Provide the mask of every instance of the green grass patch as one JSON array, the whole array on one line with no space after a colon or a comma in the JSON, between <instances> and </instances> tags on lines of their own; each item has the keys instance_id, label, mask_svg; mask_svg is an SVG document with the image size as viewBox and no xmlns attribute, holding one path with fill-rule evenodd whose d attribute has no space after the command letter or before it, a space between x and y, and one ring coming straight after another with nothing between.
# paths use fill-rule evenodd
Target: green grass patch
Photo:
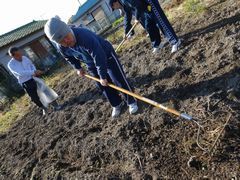
<instances>
[{"instance_id":1,"label":"green grass patch","mask_svg":"<svg viewBox=\"0 0 240 180\"><path fill-rule=\"evenodd\" d=\"M15 100L10 107L10 109L6 112L2 112L4 113L0 114L0 133L2 132L6 132L16 120L21 118L22 117L29 111L30 103L30 99L25 95L21 97L20 98Z\"/></svg>"},{"instance_id":2,"label":"green grass patch","mask_svg":"<svg viewBox=\"0 0 240 180\"><path fill-rule=\"evenodd\" d=\"M112 23L112 26L115 27L121 23L123 22L124 18L125 17L122 17L118 19Z\"/></svg>"}]
</instances>

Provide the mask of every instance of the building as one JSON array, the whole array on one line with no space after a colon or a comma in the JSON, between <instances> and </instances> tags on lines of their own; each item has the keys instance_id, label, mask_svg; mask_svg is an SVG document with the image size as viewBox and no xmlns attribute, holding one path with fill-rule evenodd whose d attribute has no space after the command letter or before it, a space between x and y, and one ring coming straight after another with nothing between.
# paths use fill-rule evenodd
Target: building
<instances>
[{"instance_id":1,"label":"building","mask_svg":"<svg viewBox=\"0 0 240 180\"><path fill-rule=\"evenodd\" d=\"M114 11L113 13L110 6L109 8L109 3L108 5L109 0L88 0L81 6L80 6L77 12L74 16L71 17L70 23L75 25L77 26L82 25L86 26L91 30L99 34L110 28L112 23L117 19L121 17L119 11Z\"/></svg>"},{"instance_id":2,"label":"building","mask_svg":"<svg viewBox=\"0 0 240 180\"><path fill-rule=\"evenodd\" d=\"M25 55L29 57L34 63L40 69L44 70L54 64L57 60L58 56L55 49L47 38L44 33L44 26L46 22L45 19L41 21L33 21L27 24L7 33L0 36L0 97L4 92L4 88L9 88L16 91L22 88L18 84L16 79L9 71L7 67L8 62L11 58L8 55L8 51L9 47L14 46L18 47L24 50Z\"/></svg>"}]
</instances>

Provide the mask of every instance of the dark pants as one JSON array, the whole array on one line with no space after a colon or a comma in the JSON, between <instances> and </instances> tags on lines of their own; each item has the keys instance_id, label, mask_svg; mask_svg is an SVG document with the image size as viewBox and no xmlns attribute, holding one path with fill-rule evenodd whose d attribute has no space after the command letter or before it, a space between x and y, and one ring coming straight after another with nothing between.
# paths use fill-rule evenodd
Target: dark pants
<instances>
[{"instance_id":1,"label":"dark pants","mask_svg":"<svg viewBox=\"0 0 240 180\"><path fill-rule=\"evenodd\" d=\"M31 79L27 81L22 84L23 87L27 93L30 97L33 102L38 106L42 108L43 108L43 104L41 102L37 93L37 86L36 82L32 79Z\"/></svg>"},{"instance_id":2,"label":"dark pants","mask_svg":"<svg viewBox=\"0 0 240 180\"><path fill-rule=\"evenodd\" d=\"M152 16L154 16L155 20L160 28L161 27L162 27L163 33L167 38L169 42L173 45L177 43L178 41L178 37L177 37L175 32L171 25L162 9L159 4L158 0L147 0L150 5L151 5L152 9Z\"/></svg>"},{"instance_id":3,"label":"dark pants","mask_svg":"<svg viewBox=\"0 0 240 180\"><path fill-rule=\"evenodd\" d=\"M160 45L161 41L161 38L158 26L157 25L154 17L149 13L144 13L144 17L141 17L142 21L144 21L144 26L149 35L150 39L152 43L152 46L156 48Z\"/></svg>"},{"instance_id":4,"label":"dark pants","mask_svg":"<svg viewBox=\"0 0 240 180\"><path fill-rule=\"evenodd\" d=\"M108 72L107 79L109 83L112 83L120 87L129 91L133 91L132 90L127 80L126 79L125 73L124 73L116 54L114 51L115 50L112 50L111 57L110 56L107 63L108 67ZM112 107L115 107L119 105L122 101L120 94L118 91L108 86L103 86L99 83L97 83L97 86L101 89L103 93L110 103ZM133 98L133 97L126 94L124 94L125 101L126 101L128 105L133 103L137 101ZM97 78L99 78L99 76L96 68L88 68L89 71L91 75Z\"/></svg>"}]
</instances>

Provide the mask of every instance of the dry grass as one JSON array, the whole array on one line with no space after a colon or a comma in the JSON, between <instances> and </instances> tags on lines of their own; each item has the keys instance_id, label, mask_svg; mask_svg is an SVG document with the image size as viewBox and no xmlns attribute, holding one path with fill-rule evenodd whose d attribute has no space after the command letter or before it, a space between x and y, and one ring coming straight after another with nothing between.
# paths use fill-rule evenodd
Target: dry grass
<instances>
[{"instance_id":1,"label":"dry grass","mask_svg":"<svg viewBox=\"0 0 240 180\"><path fill-rule=\"evenodd\" d=\"M119 29L109 36L107 38L108 41L112 43L111 44L115 45L113 44L119 44L122 40L124 35L124 31L123 28L119 28Z\"/></svg>"},{"instance_id":2,"label":"dry grass","mask_svg":"<svg viewBox=\"0 0 240 180\"><path fill-rule=\"evenodd\" d=\"M20 98L14 101L10 108L7 112L1 114L0 117L0 133L2 132L6 132L16 120L21 119L28 111L30 106L30 102L29 98L25 95Z\"/></svg>"},{"instance_id":3,"label":"dry grass","mask_svg":"<svg viewBox=\"0 0 240 180\"><path fill-rule=\"evenodd\" d=\"M48 76L42 77L46 83L48 85L53 88L59 84L60 84L65 81L65 79L72 75L74 72L70 66L64 66L59 69L55 70L52 74Z\"/></svg>"}]
</instances>

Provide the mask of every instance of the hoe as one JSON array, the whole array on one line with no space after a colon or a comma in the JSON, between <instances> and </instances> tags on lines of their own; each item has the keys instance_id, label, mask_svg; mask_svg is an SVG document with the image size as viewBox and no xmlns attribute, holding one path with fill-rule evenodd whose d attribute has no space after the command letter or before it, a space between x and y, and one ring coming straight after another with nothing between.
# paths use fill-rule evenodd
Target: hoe
<instances>
[{"instance_id":1,"label":"hoe","mask_svg":"<svg viewBox=\"0 0 240 180\"><path fill-rule=\"evenodd\" d=\"M136 98L143 101L156 107L164 110L175 115L183 118L187 120L192 120L192 117L190 115L183 113L181 113L173 109L163 106L163 105L156 102L147 98L134 93L127 90L114 85L110 83L109 82L108 86L121 92L127 94ZM89 78L98 82L100 82L100 79L96 78L86 74L85 77Z\"/></svg>"}]
</instances>

